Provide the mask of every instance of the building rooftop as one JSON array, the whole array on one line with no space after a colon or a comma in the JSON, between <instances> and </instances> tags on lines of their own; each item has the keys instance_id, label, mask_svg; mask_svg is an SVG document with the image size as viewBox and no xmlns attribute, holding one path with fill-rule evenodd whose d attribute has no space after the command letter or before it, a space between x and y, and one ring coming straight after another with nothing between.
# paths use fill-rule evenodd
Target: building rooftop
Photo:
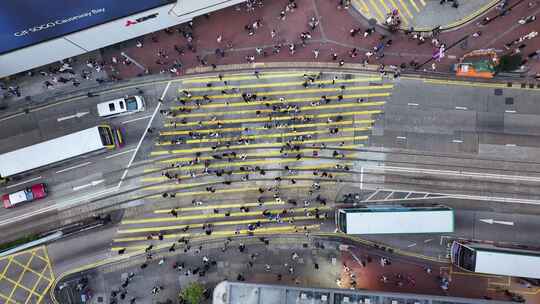
<instances>
[{"instance_id":1,"label":"building rooftop","mask_svg":"<svg viewBox=\"0 0 540 304\"><path fill-rule=\"evenodd\" d=\"M359 290L333 289L325 289L279 285L268 285L223 281L216 286L213 293L213 304L314 304L504 304L508 304L509 302L439 296L435 296L403 293L379 292Z\"/></svg>"}]
</instances>

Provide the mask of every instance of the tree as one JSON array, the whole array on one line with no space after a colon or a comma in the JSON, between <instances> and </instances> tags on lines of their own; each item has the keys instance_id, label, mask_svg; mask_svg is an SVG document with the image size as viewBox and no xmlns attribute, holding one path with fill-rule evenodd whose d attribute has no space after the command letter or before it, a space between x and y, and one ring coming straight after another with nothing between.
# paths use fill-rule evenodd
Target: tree
<instances>
[{"instance_id":1,"label":"tree","mask_svg":"<svg viewBox=\"0 0 540 304\"><path fill-rule=\"evenodd\" d=\"M520 68L522 60L522 58L520 54L517 54L513 55L505 55L501 56L500 61L498 67L497 66L498 71L505 72L509 72L514 71Z\"/></svg>"},{"instance_id":2,"label":"tree","mask_svg":"<svg viewBox=\"0 0 540 304\"><path fill-rule=\"evenodd\" d=\"M200 304L202 301L204 294L204 286L201 284L197 282L192 282L180 292L179 297L181 303L192 304Z\"/></svg>"}]
</instances>

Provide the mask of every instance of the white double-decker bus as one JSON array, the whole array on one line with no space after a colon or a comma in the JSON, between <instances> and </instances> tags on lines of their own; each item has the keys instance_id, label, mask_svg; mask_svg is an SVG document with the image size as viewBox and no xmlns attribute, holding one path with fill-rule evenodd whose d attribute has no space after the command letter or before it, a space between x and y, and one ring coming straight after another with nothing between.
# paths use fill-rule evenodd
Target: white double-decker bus
<instances>
[{"instance_id":1,"label":"white double-decker bus","mask_svg":"<svg viewBox=\"0 0 540 304\"><path fill-rule=\"evenodd\" d=\"M474 272L497 275L511 276L540 279L540 252L528 250L498 247L489 244L469 243L462 243L454 241L452 245L451 250L451 260L454 265L464 270Z\"/></svg>"},{"instance_id":2,"label":"white double-decker bus","mask_svg":"<svg viewBox=\"0 0 540 304\"><path fill-rule=\"evenodd\" d=\"M115 148L122 145L123 140L120 131L111 127L110 125L100 125L94 127L73 133L6 153L0 155L0 179L6 180L18 175L21 175L32 171L38 169L91 153Z\"/></svg>"},{"instance_id":3,"label":"white double-decker bus","mask_svg":"<svg viewBox=\"0 0 540 304\"><path fill-rule=\"evenodd\" d=\"M346 208L338 209L335 217L337 229L342 232L348 234L394 234L417 233L450 233L454 231L454 211L446 206L435 204L437 205L367 205L363 207Z\"/></svg>"}]
</instances>

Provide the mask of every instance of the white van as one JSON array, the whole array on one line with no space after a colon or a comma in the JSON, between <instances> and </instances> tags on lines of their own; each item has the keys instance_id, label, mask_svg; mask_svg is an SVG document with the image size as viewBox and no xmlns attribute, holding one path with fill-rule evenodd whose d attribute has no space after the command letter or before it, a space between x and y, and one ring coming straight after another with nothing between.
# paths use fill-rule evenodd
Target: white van
<instances>
[{"instance_id":1,"label":"white van","mask_svg":"<svg viewBox=\"0 0 540 304\"><path fill-rule=\"evenodd\" d=\"M125 115L137 112L144 111L145 107L144 99L140 96L135 95L129 97L117 99L111 101L100 103L97 106L98 115L101 117L107 117Z\"/></svg>"}]
</instances>

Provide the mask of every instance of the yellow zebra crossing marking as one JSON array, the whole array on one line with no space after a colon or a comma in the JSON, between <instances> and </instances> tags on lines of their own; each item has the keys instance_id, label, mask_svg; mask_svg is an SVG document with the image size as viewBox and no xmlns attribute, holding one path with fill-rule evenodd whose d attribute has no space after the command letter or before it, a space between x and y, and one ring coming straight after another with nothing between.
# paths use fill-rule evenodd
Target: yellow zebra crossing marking
<instances>
[{"instance_id":1,"label":"yellow zebra crossing marking","mask_svg":"<svg viewBox=\"0 0 540 304\"><path fill-rule=\"evenodd\" d=\"M145 169L145 173L155 173L163 171L171 172L180 171L186 171L205 168L201 165L195 165L191 166L187 166L178 168L174 167L159 168ZM291 170L310 170L323 169L335 166L332 162L331 165L325 164L320 164L315 166L311 165L307 166L299 166L291 167ZM222 163L221 166L217 166L218 164L211 165L209 168L224 167L231 167L248 166L245 164L249 162L235 162L231 163ZM164 176L159 176L157 177L148 177L140 179L143 182L159 182L171 180ZM263 161L261 160L256 163L261 165L268 164L276 164L276 160L267 160ZM151 188L151 189L170 188L170 185L163 185L159 186L151 186L144 189ZM282 177L282 179L291 178L301 178L302 176L294 175L296 176L292 176ZM190 175L182 175L177 178L183 179L192 177ZM245 175L245 172L233 172L232 175ZM318 158L311 156L308 155L303 157L309 159L313 158L316 159ZM204 174L200 174L202 175L197 175L197 177L204 176ZM334 173L334 175L339 175L339 173ZM188 186L193 186L192 184L188 184ZM351 153L352 156L356 153ZM351 155L346 155L347 157Z\"/></svg>"},{"instance_id":2,"label":"yellow zebra crossing marking","mask_svg":"<svg viewBox=\"0 0 540 304\"><path fill-rule=\"evenodd\" d=\"M220 133L235 132L241 132L246 131L246 127L240 127L236 128L228 128L214 129L192 130L186 130L164 131L160 131L158 135L162 136L183 135L187 135L191 133L202 134ZM274 129L297 129L319 127L326 127L347 125L351 125L356 122L352 120L345 120L347 121L333 122L311 123L306 124L290 125L271 127ZM249 128L249 131L265 131L270 129L263 126L261 127L255 127Z\"/></svg>"},{"instance_id":3,"label":"yellow zebra crossing marking","mask_svg":"<svg viewBox=\"0 0 540 304\"><path fill-rule=\"evenodd\" d=\"M278 99L268 100L250 101L249 103L243 102L221 103L211 103L198 106L190 105L174 106L169 109L174 110L186 109L193 110L211 109L220 108L227 108L244 107L264 105L299 103L315 102L321 100L321 96L315 96L313 97L289 98L282 102ZM388 97L392 94L388 92L388 93L355 94L342 95L343 99L371 98L372 97ZM327 95L327 99L332 100L337 100L339 95ZM367 104L370 102L364 102L360 104Z\"/></svg>"},{"instance_id":4,"label":"yellow zebra crossing marking","mask_svg":"<svg viewBox=\"0 0 540 304\"><path fill-rule=\"evenodd\" d=\"M193 224L172 225L166 226L155 226L140 228L135 228L121 229L117 231L117 234L128 234L145 233L162 232L170 230L194 229L202 228L205 223L197 223ZM243 225L254 224L258 222L262 223L266 223L275 222L275 220L264 218L258 218L254 219L250 219L231 221L212 222L212 226L222 226ZM317 218L314 216L297 216L293 217L294 221L312 220Z\"/></svg>"},{"instance_id":5,"label":"yellow zebra crossing marking","mask_svg":"<svg viewBox=\"0 0 540 304\"><path fill-rule=\"evenodd\" d=\"M409 0L409 1L413 7L416 11L416 12L420 12L420 8L418 7L414 1L415 0Z\"/></svg>"},{"instance_id":6,"label":"yellow zebra crossing marking","mask_svg":"<svg viewBox=\"0 0 540 304\"><path fill-rule=\"evenodd\" d=\"M243 145L234 145L227 147L218 147L214 150L212 147L194 148L187 149L169 150L164 150L150 152L152 156L166 155L177 154L191 154L199 152L209 152L211 151L218 152L216 151L253 149L276 147L282 147L285 145L281 143L262 143L260 144L250 144L249 146ZM368 136L349 136L345 137L322 138L313 140L306 140L302 142L298 141L293 141L292 144L307 144L328 143L358 141L366 140ZM363 144L358 144L357 147L363 147Z\"/></svg>"},{"instance_id":7,"label":"yellow zebra crossing marking","mask_svg":"<svg viewBox=\"0 0 540 304\"><path fill-rule=\"evenodd\" d=\"M161 217L155 218L137 219L125 220L121 221L121 225L136 224L154 223L169 222L174 222L205 219L213 219L230 218L237 217L260 216L264 215L262 210L258 211L240 212L232 212L228 217L223 213L216 213L187 215L183 216L175 217ZM328 211L333 209L331 207L323 206L318 207L298 208L289 209L288 212L289 215L293 215L299 213L310 212L314 212L316 208L320 211ZM276 209L268 211L274 215L281 213L282 210Z\"/></svg>"},{"instance_id":8,"label":"yellow zebra crossing marking","mask_svg":"<svg viewBox=\"0 0 540 304\"><path fill-rule=\"evenodd\" d=\"M245 118L229 119L210 121L201 121L201 123L195 122L188 122L184 124L180 123L167 123L163 126L168 127L175 127L182 126L186 127L198 125L204 126L217 125L218 123L223 124L250 123L270 122L291 120L293 117L289 116L285 116L273 117L263 116L265 117ZM339 113L309 114L297 116L299 120L307 118L314 119L326 118L340 116L345 117L359 115L369 115L382 113L382 110L358 111ZM358 120L363 121L374 122L374 120Z\"/></svg>"},{"instance_id":9,"label":"yellow zebra crossing marking","mask_svg":"<svg viewBox=\"0 0 540 304\"><path fill-rule=\"evenodd\" d=\"M280 138L301 136L308 135L315 135L326 134L330 132L327 130L315 130L313 131L292 132L282 133L261 134L253 135L244 135L237 137L214 138L192 139L184 141L187 144L212 143L228 142L231 141L257 139L271 139ZM350 128L344 128L339 131L341 132L358 132L367 131L371 129L370 127L354 127ZM175 144L171 141L163 141L155 144L157 146L170 146Z\"/></svg>"},{"instance_id":10,"label":"yellow zebra crossing marking","mask_svg":"<svg viewBox=\"0 0 540 304\"><path fill-rule=\"evenodd\" d=\"M196 92L217 91L239 89L274 88L279 87L300 86L306 82L304 81L290 81L288 82L262 83L253 84L237 85L216 86L208 87L195 87L183 88L179 90L180 92L184 90L191 92ZM382 81L382 77L370 77L366 78L339 79L335 80L327 80L315 81L312 85L325 84L332 84L357 83L367 82Z\"/></svg>"},{"instance_id":11,"label":"yellow zebra crossing marking","mask_svg":"<svg viewBox=\"0 0 540 304\"><path fill-rule=\"evenodd\" d=\"M228 81L255 80L257 80L257 78L252 71L248 73L242 73L226 74L222 75L222 79L219 78L218 73L214 76L199 76L187 78L181 81L183 84L198 83L203 83L205 84L209 82ZM296 77L301 77L304 75L316 76L319 74L312 71L294 72L293 70L289 73L285 73L282 71L265 71L259 73L259 78L262 79L287 78ZM358 77L372 77L377 76L376 74L362 73L354 73L332 72L325 72L325 74L330 74L334 75L338 74L343 74L352 75Z\"/></svg>"},{"instance_id":12,"label":"yellow zebra crossing marking","mask_svg":"<svg viewBox=\"0 0 540 304\"><path fill-rule=\"evenodd\" d=\"M307 89L285 90L276 91L260 92L255 93L258 96L267 96L303 94L321 93L330 92L339 92L343 91L339 86L334 88L323 88ZM345 91L374 90L383 90L392 89L394 85L380 85L376 86L358 86L346 87ZM211 95L207 98L214 99L220 99L241 98L241 94L233 93L235 94L227 94ZM193 96L190 100L201 100L205 98L202 96Z\"/></svg>"},{"instance_id":13,"label":"yellow zebra crossing marking","mask_svg":"<svg viewBox=\"0 0 540 304\"><path fill-rule=\"evenodd\" d=\"M244 229L243 230L217 231L213 232L210 237L204 233L194 234L189 236L191 240L208 239L219 237L223 237L247 235L251 234L256 235L260 235L276 233L284 234L291 233L300 233L306 231L311 231L315 230L320 229L320 225L288 226L261 228L251 231ZM113 247L110 250L116 252L123 249L127 251L142 250L146 249L149 245L137 245L139 246ZM169 242L155 246L154 247L155 250L163 249L171 246L175 242Z\"/></svg>"}]
</instances>

